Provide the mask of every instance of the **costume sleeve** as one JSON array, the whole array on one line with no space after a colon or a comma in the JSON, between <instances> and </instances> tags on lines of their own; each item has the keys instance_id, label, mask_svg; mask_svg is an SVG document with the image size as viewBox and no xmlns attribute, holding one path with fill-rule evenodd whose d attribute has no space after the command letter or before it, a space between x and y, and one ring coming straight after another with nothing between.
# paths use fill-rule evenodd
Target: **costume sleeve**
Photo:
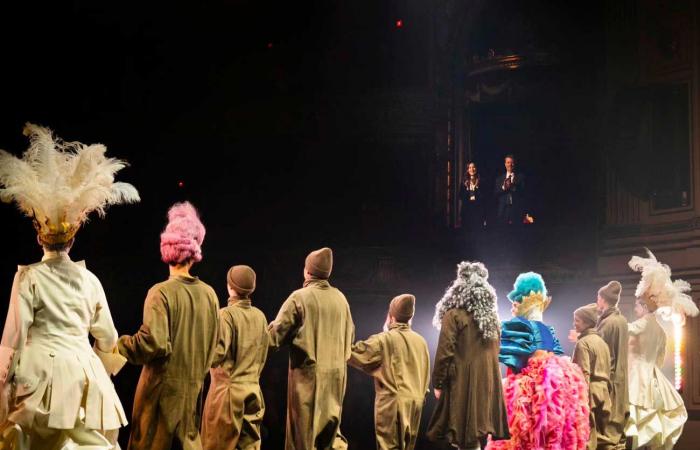
<instances>
[{"instance_id":1,"label":"costume sleeve","mask_svg":"<svg viewBox=\"0 0 700 450\"><path fill-rule=\"evenodd\" d=\"M380 367L383 361L382 354L382 344L381 333L370 337L364 341L359 341L352 345L352 352L348 364L370 375L377 369Z\"/></svg>"},{"instance_id":2,"label":"costume sleeve","mask_svg":"<svg viewBox=\"0 0 700 450\"><path fill-rule=\"evenodd\" d=\"M110 311L104 290L100 282L95 278L94 294L97 298L95 311L91 322L90 333L95 339L95 346L103 352L110 353L117 343L118 336Z\"/></svg>"},{"instance_id":3,"label":"costume sleeve","mask_svg":"<svg viewBox=\"0 0 700 450\"><path fill-rule=\"evenodd\" d=\"M458 329L455 316L448 311L443 317L441 323L441 327L438 344L435 357L433 373L433 384L436 389L442 389L445 385L449 383L450 369L453 363L454 353L456 345Z\"/></svg>"},{"instance_id":4,"label":"costume sleeve","mask_svg":"<svg viewBox=\"0 0 700 450\"><path fill-rule=\"evenodd\" d=\"M563 349L559 340L556 335L556 333L553 327L549 325L549 329L552 335L553 341L553 348L552 352L557 355L563 355L564 353Z\"/></svg>"},{"instance_id":5,"label":"costume sleeve","mask_svg":"<svg viewBox=\"0 0 700 450\"><path fill-rule=\"evenodd\" d=\"M236 338L236 330L234 329L232 317L223 309L219 311L219 330L215 353L212 367L218 367L224 362L232 347L232 345Z\"/></svg>"},{"instance_id":6,"label":"costume sleeve","mask_svg":"<svg viewBox=\"0 0 700 450\"><path fill-rule=\"evenodd\" d=\"M293 340L296 333L303 321L303 312L301 307L293 293L283 304L278 313L277 317L269 324L268 328L270 335L270 347L275 350L282 346L287 344Z\"/></svg>"},{"instance_id":7,"label":"costume sleeve","mask_svg":"<svg viewBox=\"0 0 700 450\"><path fill-rule=\"evenodd\" d=\"M5 326L0 343L0 422L6 421L9 411L11 388L9 382L12 378L26 342L28 330L33 322L34 302L34 286L30 271L25 267L20 267L14 277L8 309Z\"/></svg>"},{"instance_id":8,"label":"costume sleeve","mask_svg":"<svg viewBox=\"0 0 700 450\"><path fill-rule=\"evenodd\" d=\"M346 327L346 353L345 357L347 362L350 359L352 351L352 343L355 339L355 328L350 309L349 305L347 305L347 318L348 316Z\"/></svg>"},{"instance_id":9,"label":"costume sleeve","mask_svg":"<svg viewBox=\"0 0 700 450\"><path fill-rule=\"evenodd\" d=\"M628 324L628 331L631 336L635 336L641 334L644 330L646 328L647 322L645 318L642 318Z\"/></svg>"},{"instance_id":10,"label":"costume sleeve","mask_svg":"<svg viewBox=\"0 0 700 450\"><path fill-rule=\"evenodd\" d=\"M590 356L590 352L584 342L578 341L575 346L573 354L573 362L579 366L582 370L586 383L590 386L591 367Z\"/></svg>"},{"instance_id":11,"label":"costume sleeve","mask_svg":"<svg viewBox=\"0 0 700 450\"><path fill-rule=\"evenodd\" d=\"M27 334L29 328L33 322L34 306L34 286L29 268L22 267L17 272L14 278L5 326L0 343L0 385L4 385L13 376L16 366L26 342Z\"/></svg>"},{"instance_id":12,"label":"costume sleeve","mask_svg":"<svg viewBox=\"0 0 700 450\"><path fill-rule=\"evenodd\" d=\"M534 342L534 332L529 324L516 318L502 323L501 332L501 344L499 352L499 362L500 362L517 372L526 366L529 357L536 349Z\"/></svg>"},{"instance_id":13,"label":"costume sleeve","mask_svg":"<svg viewBox=\"0 0 700 450\"><path fill-rule=\"evenodd\" d=\"M172 352L168 315L168 305L167 300L161 291L157 289L151 289L147 296L144 307L143 323L137 333L132 336L121 336L118 343L119 351L131 364L146 364L155 359L168 356Z\"/></svg>"}]
</instances>

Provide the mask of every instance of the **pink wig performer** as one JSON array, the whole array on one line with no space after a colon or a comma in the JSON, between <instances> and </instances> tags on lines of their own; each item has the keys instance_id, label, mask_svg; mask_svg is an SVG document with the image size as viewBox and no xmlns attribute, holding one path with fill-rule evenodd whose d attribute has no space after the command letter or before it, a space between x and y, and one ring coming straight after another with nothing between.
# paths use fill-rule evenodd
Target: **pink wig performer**
<instances>
[{"instance_id":1,"label":"pink wig performer","mask_svg":"<svg viewBox=\"0 0 700 450\"><path fill-rule=\"evenodd\" d=\"M156 284L149 290L144 307L143 324L134 336L122 336L119 340L119 352L133 364L143 365L134 401L132 430L129 442L129 450L169 450L173 441L178 441L181 447L187 449L202 448L198 425L198 402L204 379L214 359L218 325L218 300L213 288L189 273L194 263L202 260L202 246L205 230L194 207L188 202L173 205L168 214L169 221L161 236L160 249L162 261L169 266L170 277L165 281Z\"/></svg>"},{"instance_id":2,"label":"pink wig performer","mask_svg":"<svg viewBox=\"0 0 700 450\"><path fill-rule=\"evenodd\" d=\"M198 262L202 261L202 252L201 248L205 235L205 228L199 218L196 210L193 205L188 202L174 204L168 212L169 222L160 237L161 241L160 246L161 258L163 262L172 266L181 265L187 261Z\"/></svg>"}]
</instances>

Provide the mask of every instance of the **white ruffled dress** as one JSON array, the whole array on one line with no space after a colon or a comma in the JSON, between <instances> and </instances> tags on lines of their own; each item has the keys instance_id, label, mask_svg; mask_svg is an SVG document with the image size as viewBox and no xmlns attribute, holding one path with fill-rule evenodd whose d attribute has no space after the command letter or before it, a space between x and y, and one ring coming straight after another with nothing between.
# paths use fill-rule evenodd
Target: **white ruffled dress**
<instances>
[{"instance_id":1,"label":"white ruffled dress","mask_svg":"<svg viewBox=\"0 0 700 450\"><path fill-rule=\"evenodd\" d=\"M647 446L651 449L672 449L680 436L688 416L682 398L660 368L663 364L667 340L666 333L657 320L655 314L648 314L629 325L630 340L629 379L630 417L625 434L633 439L633 449Z\"/></svg>"}]
</instances>

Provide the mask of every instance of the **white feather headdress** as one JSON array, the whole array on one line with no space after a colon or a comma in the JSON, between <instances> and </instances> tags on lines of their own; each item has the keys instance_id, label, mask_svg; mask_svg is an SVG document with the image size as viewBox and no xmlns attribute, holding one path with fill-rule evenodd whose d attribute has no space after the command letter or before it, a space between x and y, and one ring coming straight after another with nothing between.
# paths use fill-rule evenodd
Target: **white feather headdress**
<instances>
[{"instance_id":1,"label":"white feather headdress","mask_svg":"<svg viewBox=\"0 0 700 450\"><path fill-rule=\"evenodd\" d=\"M66 142L54 136L49 128L27 123L22 133L30 138L30 146L20 158L0 149L0 200L7 202L15 201L22 212L33 219L35 227L43 243L52 244L68 242L72 238L91 212L96 211L103 217L107 206L113 204L139 202L139 193L130 183L114 182L114 175L128 164L124 161L105 157L106 147L101 144L86 145L79 142Z\"/></svg>"},{"instance_id":2,"label":"white feather headdress","mask_svg":"<svg viewBox=\"0 0 700 450\"><path fill-rule=\"evenodd\" d=\"M634 293L638 299L644 296L653 297L658 307L688 316L696 316L700 312L695 303L688 293L692 290L689 283L680 279L671 281L671 270L669 266L658 261L651 251L647 250L648 258L633 256L628 264L631 269L641 273L641 278Z\"/></svg>"}]
</instances>

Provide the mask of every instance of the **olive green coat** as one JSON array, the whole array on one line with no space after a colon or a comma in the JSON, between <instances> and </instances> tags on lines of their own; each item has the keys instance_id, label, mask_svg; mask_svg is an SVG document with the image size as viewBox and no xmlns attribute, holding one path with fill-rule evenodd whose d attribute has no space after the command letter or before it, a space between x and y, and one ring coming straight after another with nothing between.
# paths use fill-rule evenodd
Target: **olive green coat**
<instances>
[{"instance_id":1,"label":"olive green coat","mask_svg":"<svg viewBox=\"0 0 700 450\"><path fill-rule=\"evenodd\" d=\"M218 333L218 300L213 289L199 279L181 276L172 276L166 281L155 285L149 290L144 307L143 324L134 336L121 336L118 343L119 352L134 364L143 365L134 400L129 450L170 450L173 440L178 440L184 450L202 449L199 431L199 419L198 400L201 393L203 381L213 361Z\"/></svg>"},{"instance_id":2,"label":"olive green coat","mask_svg":"<svg viewBox=\"0 0 700 450\"><path fill-rule=\"evenodd\" d=\"M613 448L618 443L605 434L607 430L611 411L610 386L610 353L607 345L602 339L595 329L587 329L580 334L573 352L573 362L580 366L589 388L590 420L590 436L587 448L591 450Z\"/></svg>"},{"instance_id":3,"label":"olive green coat","mask_svg":"<svg viewBox=\"0 0 700 450\"><path fill-rule=\"evenodd\" d=\"M424 338L412 330L408 324L402 323L391 324L388 331L374 335L353 345L349 364L374 377L375 385L375 428L378 450L411 450L415 447L425 395L429 390L429 373L430 367L428 347Z\"/></svg>"},{"instance_id":4,"label":"olive green coat","mask_svg":"<svg viewBox=\"0 0 700 450\"><path fill-rule=\"evenodd\" d=\"M628 368L628 324L626 318L622 315L617 307L611 307L600 316L597 327L597 331L609 347L611 358L611 415L605 435L623 446L626 439L624 431L629 415Z\"/></svg>"},{"instance_id":5,"label":"olive green coat","mask_svg":"<svg viewBox=\"0 0 700 450\"><path fill-rule=\"evenodd\" d=\"M276 318L269 326L272 348L278 348L283 345L290 345L287 405L286 450L322 450L347 448L347 442L340 432L343 401L346 387L347 365L354 336L354 327L348 303L344 295L325 280L314 279L305 282L303 288L292 293L282 306Z\"/></svg>"},{"instance_id":6,"label":"olive green coat","mask_svg":"<svg viewBox=\"0 0 700 450\"><path fill-rule=\"evenodd\" d=\"M508 423L498 358L500 346L500 339L484 340L471 313L461 308L456 308L446 312L442 319L439 340L435 358L432 378L434 387L443 390L428 427L428 436L432 441L446 440L451 444L463 448L475 447L481 438L491 434L498 439L509 439Z\"/></svg>"},{"instance_id":7,"label":"olive green coat","mask_svg":"<svg viewBox=\"0 0 700 450\"><path fill-rule=\"evenodd\" d=\"M261 443L260 429L265 409L264 401L259 382L260 375L266 362L269 344L268 325L264 314L258 309L252 306L249 298L243 299L230 299L228 305L219 311L219 337L216 349L216 356L210 373L211 383L205 403L202 424L202 442L205 450L213 450L260 449Z\"/></svg>"}]
</instances>

